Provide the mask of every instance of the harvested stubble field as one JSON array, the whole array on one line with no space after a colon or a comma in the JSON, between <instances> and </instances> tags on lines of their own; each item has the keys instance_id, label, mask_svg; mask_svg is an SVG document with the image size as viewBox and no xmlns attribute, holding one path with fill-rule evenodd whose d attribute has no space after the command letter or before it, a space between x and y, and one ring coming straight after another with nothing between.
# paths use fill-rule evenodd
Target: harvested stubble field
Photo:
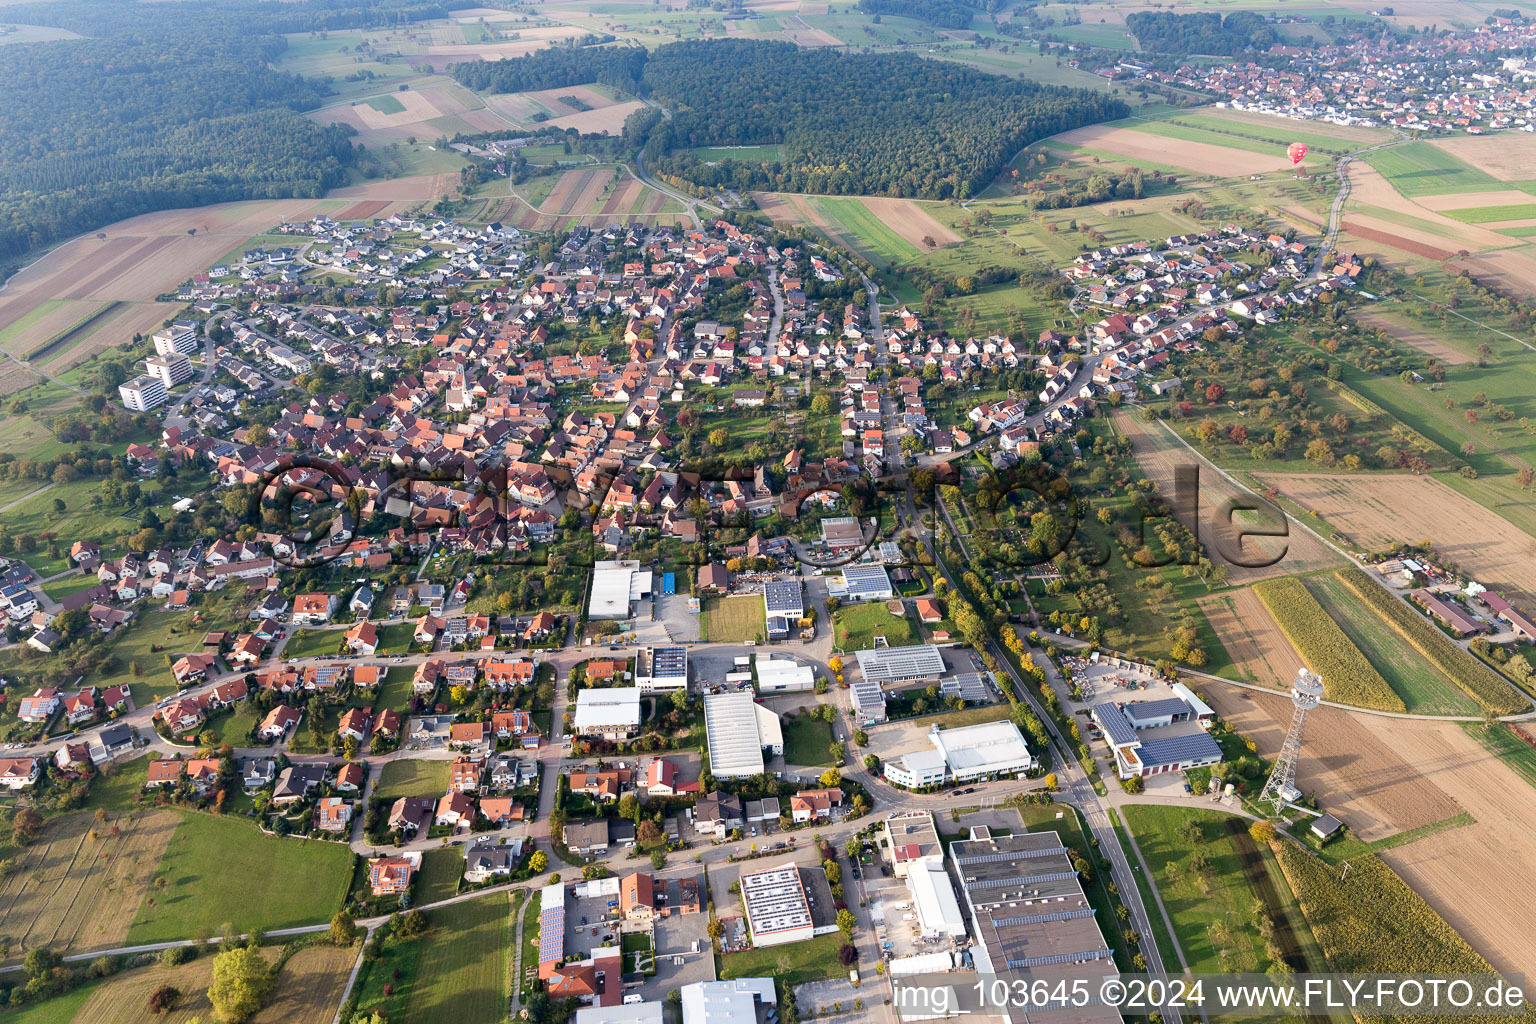
<instances>
[{"instance_id":1,"label":"harvested stubble field","mask_svg":"<svg viewBox=\"0 0 1536 1024\"><path fill-rule=\"evenodd\" d=\"M252 1018L252 1024L330 1024L334 1017L352 967L358 956L356 947L339 947L328 945L316 945L302 949L284 964L277 978L277 985L273 999Z\"/></svg>"},{"instance_id":2,"label":"harvested stubble field","mask_svg":"<svg viewBox=\"0 0 1536 1024\"><path fill-rule=\"evenodd\" d=\"M1221 641L1231 659L1235 675L1240 680L1278 689L1285 689L1304 665L1252 588L1240 588L1202 598L1198 603L1212 629Z\"/></svg>"},{"instance_id":3,"label":"harvested stubble field","mask_svg":"<svg viewBox=\"0 0 1536 1024\"><path fill-rule=\"evenodd\" d=\"M1389 314L1370 310L1359 310L1354 312L1354 318L1362 324L1381 330L1398 340L1448 365L1458 365L1473 362L1474 358L1448 344L1444 340L1418 328L1405 323Z\"/></svg>"},{"instance_id":4,"label":"harvested stubble field","mask_svg":"<svg viewBox=\"0 0 1536 1024\"><path fill-rule=\"evenodd\" d=\"M563 130L573 128L583 134L601 134L618 135L623 131L624 123L629 116L645 106L641 101L635 100L610 105L603 108L571 114L545 122L543 126L559 128Z\"/></svg>"},{"instance_id":5,"label":"harvested stubble field","mask_svg":"<svg viewBox=\"0 0 1536 1024\"><path fill-rule=\"evenodd\" d=\"M1177 510L1186 528L1198 531L1211 562L1227 566L1229 582L1239 584L1343 564L1343 560L1297 524L1290 521L1288 537L1244 537L1240 545L1244 561L1270 561L1274 564L1252 568L1233 564L1217 550L1217 528L1227 502L1236 497L1251 501L1255 496L1235 486L1159 424L1148 424L1128 410L1118 410L1114 417L1115 426L1131 441L1134 454L1142 471L1156 484L1163 499L1173 504L1175 470L1181 466L1199 466L1199 507L1196 520L1189 519L1187 510ZM1257 528L1260 524L1241 515L1234 517L1236 524Z\"/></svg>"},{"instance_id":6,"label":"harvested stubble field","mask_svg":"<svg viewBox=\"0 0 1536 1024\"><path fill-rule=\"evenodd\" d=\"M1354 542L1367 550L1385 549L1395 545L1430 540L1438 552L1488 586L1504 593L1517 604L1536 604L1536 585L1528 570L1536 556L1536 540L1506 520L1431 477L1406 474L1383 474L1367 476L1333 476L1317 474L1254 474L1264 484L1275 487L1284 497L1316 513Z\"/></svg>"},{"instance_id":7,"label":"harvested stubble field","mask_svg":"<svg viewBox=\"0 0 1536 1024\"><path fill-rule=\"evenodd\" d=\"M1508 884L1508 865L1536 859L1536 790L1453 721L1394 718L1322 707L1309 714L1297 785L1341 818L1360 839L1370 842L1468 813L1476 823L1430 835L1383 852L1382 857L1489 961L1500 971L1518 970L1536 960L1536 931L1528 927L1536 908L1536 890ZM1293 712L1289 699L1207 681L1201 690L1224 720L1257 744L1260 755L1276 755Z\"/></svg>"},{"instance_id":8,"label":"harvested stubble field","mask_svg":"<svg viewBox=\"0 0 1536 1024\"><path fill-rule=\"evenodd\" d=\"M114 817L121 834L110 836L110 825L98 825L88 813L71 814L49 821L42 836L16 855L17 865L0 886L0 935L14 947L47 945L55 949L77 951L121 945L181 817L175 812L161 810ZM99 838L89 838L93 829Z\"/></svg>"},{"instance_id":9,"label":"harvested stubble field","mask_svg":"<svg viewBox=\"0 0 1536 1024\"><path fill-rule=\"evenodd\" d=\"M1053 136L1051 140L1122 156L1131 162L1148 161L1198 174L1225 177L1243 176L1289 170L1290 163L1284 152L1278 149L1272 154L1252 152L1241 147L1245 140L1234 139L1234 147L1173 139L1133 129L1102 126L1089 126Z\"/></svg>"},{"instance_id":10,"label":"harvested stubble field","mask_svg":"<svg viewBox=\"0 0 1536 1024\"><path fill-rule=\"evenodd\" d=\"M1532 168L1536 168L1536 134L1510 131L1488 136L1459 136L1430 143L1455 159L1468 164L1491 177L1503 181L1527 181L1533 177Z\"/></svg>"}]
</instances>

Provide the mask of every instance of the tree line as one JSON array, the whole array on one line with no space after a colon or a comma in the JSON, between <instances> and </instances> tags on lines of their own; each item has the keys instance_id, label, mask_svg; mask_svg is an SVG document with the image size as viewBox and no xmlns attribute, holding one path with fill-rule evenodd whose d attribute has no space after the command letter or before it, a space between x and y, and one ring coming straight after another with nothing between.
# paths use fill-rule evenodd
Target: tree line
<instances>
[{"instance_id":1,"label":"tree line","mask_svg":"<svg viewBox=\"0 0 1536 1024\"><path fill-rule=\"evenodd\" d=\"M975 13L971 7L948 0L860 0L859 9L864 14L897 16L925 22L941 28L965 29L970 27Z\"/></svg>"}]
</instances>

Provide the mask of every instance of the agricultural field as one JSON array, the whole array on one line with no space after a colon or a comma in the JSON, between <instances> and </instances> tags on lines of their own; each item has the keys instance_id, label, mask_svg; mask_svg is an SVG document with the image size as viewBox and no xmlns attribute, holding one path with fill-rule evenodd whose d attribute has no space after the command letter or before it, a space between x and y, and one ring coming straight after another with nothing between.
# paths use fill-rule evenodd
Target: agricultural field
<instances>
[{"instance_id":1,"label":"agricultural field","mask_svg":"<svg viewBox=\"0 0 1536 1024\"><path fill-rule=\"evenodd\" d=\"M1307 589L1401 698L1410 713L1476 715L1480 708L1432 663L1411 647L1405 647L1400 636L1364 598L1372 592L1347 586L1342 573L1309 577L1304 582ZM1483 669L1490 683L1487 700L1494 702L1503 690L1502 712L1516 711L1513 693L1488 670ZM1370 580L1363 580L1364 585L1379 592L1383 611L1390 605L1401 605L1396 599ZM1463 651L1462 655L1474 669L1476 664Z\"/></svg>"},{"instance_id":2,"label":"agricultural field","mask_svg":"<svg viewBox=\"0 0 1536 1024\"><path fill-rule=\"evenodd\" d=\"M758 594L732 597L711 596L703 598L702 607L704 638L711 642L722 642L766 639L765 626L766 613L762 598Z\"/></svg>"},{"instance_id":3,"label":"agricultural field","mask_svg":"<svg viewBox=\"0 0 1536 1024\"><path fill-rule=\"evenodd\" d=\"M1326 698L1335 702L1390 711L1404 711L1406 705L1298 578L1284 578L1255 583L1254 591L1274 618L1282 632L1310 669L1323 677Z\"/></svg>"},{"instance_id":4,"label":"agricultural field","mask_svg":"<svg viewBox=\"0 0 1536 1024\"><path fill-rule=\"evenodd\" d=\"M1284 690L1304 664L1251 587L1225 591L1199 599L1198 603L1212 629L1223 645L1231 661L1231 674L1233 679Z\"/></svg>"},{"instance_id":5,"label":"agricultural field","mask_svg":"<svg viewBox=\"0 0 1536 1024\"><path fill-rule=\"evenodd\" d=\"M1150 875L1170 916L1186 965L1195 973L1263 972L1278 959L1295 970L1323 969L1321 964L1309 964L1304 951L1312 944L1294 934L1307 928L1304 921L1290 919L1288 891L1283 899L1272 883L1266 863L1273 855L1248 835L1248 819L1191 807L1129 806L1122 808L1124 819L1148 864ZM1272 949L1253 923L1266 918L1274 923ZM1200 828L1200 838L1194 842L1183 833L1190 821ZM1191 866L1199 856L1207 866L1200 872Z\"/></svg>"},{"instance_id":6,"label":"agricultural field","mask_svg":"<svg viewBox=\"0 0 1536 1024\"><path fill-rule=\"evenodd\" d=\"M1479 741L1482 745L1530 783L1536 787L1536 748L1523 738L1525 734L1516 730L1526 728L1512 723L1499 723L1491 725L1479 722L1461 723L1464 730Z\"/></svg>"},{"instance_id":7,"label":"agricultural field","mask_svg":"<svg viewBox=\"0 0 1536 1024\"><path fill-rule=\"evenodd\" d=\"M1490 964L1379 858L1368 856L1352 861L1350 870L1341 880L1332 870L1286 841L1277 843L1278 859L1307 919L1327 955L1330 970L1353 973L1420 972L1475 973L1490 971Z\"/></svg>"},{"instance_id":8,"label":"agricultural field","mask_svg":"<svg viewBox=\"0 0 1536 1024\"><path fill-rule=\"evenodd\" d=\"M391 800L404 796L440 796L447 792L450 773L450 762L446 760L397 759L386 762L382 767L374 794L378 798Z\"/></svg>"},{"instance_id":9,"label":"agricultural field","mask_svg":"<svg viewBox=\"0 0 1536 1024\"><path fill-rule=\"evenodd\" d=\"M917 643L917 634L907 614L893 614L883 602L875 601L858 604L844 605L833 613L835 647L845 651L865 650L875 647L875 638L884 637L887 646L899 647Z\"/></svg>"},{"instance_id":10,"label":"agricultural field","mask_svg":"<svg viewBox=\"0 0 1536 1024\"><path fill-rule=\"evenodd\" d=\"M1440 914L1501 970L1512 970L1536 957L1536 937L1522 924L1536 909L1536 895L1497 884L1504 865L1536 859L1536 838L1528 824L1536 818L1536 788L1456 722L1379 717L1323 706L1308 715L1304 750L1297 785L1347 824L1354 836L1381 849L1381 857ZM1201 691L1231 728L1254 741L1261 756L1272 757L1278 750L1293 712L1288 698L1206 682ZM1402 843L1404 832L1423 836Z\"/></svg>"},{"instance_id":11,"label":"agricultural field","mask_svg":"<svg viewBox=\"0 0 1536 1024\"><path fill-rule=\"evenodd\" d=\"M1311 511L1364 550L1383 550L1402 543L1432 542L1437 551L1488 586L1505 593L1518 604L1536 603L1536 589L1524 568L1536 552L1536 539L1516 528L1510 522L1459 493L1438 478L1405 474L1374 474L1368 477L1332 476L1317 474L1254 474L1262 483L1276 487L1282 496Z\"/></svg>"},{"instance_id":12,"label":"agricultural field","mask_svg":"<svg viewBox=\"0 0 1536 1024\"><path fill-rule=\"evenodd\" d=\"M125 345L131 336L130 321L143 331L148 310L153 310L152 326L179 313L180 305L154 303L155 299L219 259L233 247L286 219L307 219L321 212L334 213L347 205L330 200L292 199L241 202L148 214L112 224L91 235L78 237L57 247L9 279L0 298L0 327L8 352L29 352L48 338L50 331L23 326L19 331L10 330L20 322L38 323L39 309L50 303L122 303L126 304L70 345L64 356L72 365L96 352ZM37 383L37 376L13 365L0 379L0 392L9 393Z\"/></svg>"},{"instance_id":13,"label":"agricultural field","mask_svg":"<svg viewBox=\"0 0 1536 1024\"><path fill-rule=\"evenodd\" d=\"M150 891L151 882L181 818L176 812L164 810L137 811L111 815L108 825L98 824L90 813L76 813L50 819L41 836L26 847L6 854L17 863L0 884L0 939L15 947L45 945L60 951L78 951L119 946L127 936L136 906Z\"/></svg>"},{"instance_id":14,"label":"agricultural field","mask_svg":"<svg viewBox=\"0 0 1536 1024\"><path fill-rule=\"evenodd\" d=\"M157 881L139 907L127 937L131 945L184 938L205 929L214 934L233 919L239 930L270 929L326 922L340 906L350 882L353 856L345 844L303 839L282 839L260 835L250 822L201 813L185 813L154 872Z\"/></svg>"},{"instance_id":15,"label":"agricultural field","mask_svg":"<svg viewBox=\"0 0 1536 1024\"><path fill-rule=\"evenodd\" d=\"M1383 175L1402 194L1411 198L1428 195L1498 190L1505 187L1499 180L1432 143L1419 141L1405 143L1367 154L1363 159Z\"/></svg>"},{"instance_id":16,"label":"agricultural field","mask_svg":"<svg viewBox=\"0 0 1536 1024\"><path fill-rule=\"evenodd\" d=\"M1117 127L1102 125L1080 128L1052 137L1050 144L1075 146L1125 159L1140 166L1172 167L1183 173L1213 178L1259 175L1289 171L1292 164L1282 148L1239 137L1226 137L1199 129L1153 122L1135 122L1136 127ZM1177 144L1169 144L1169 136L1179 139Z\"/></svg>"},{"instance_id":17,"label":"agricultural field","mask_svg":"<svg viewBox=\"0 0 1536 1024\"><path fill-rule=\"evenodd\" d=\"M682 210L682 205L675 199L649 187L613 165L593 166L541 174L513 188L520 201L507 216L509 222L523 229L546 231L561 230L580 224L603 226L615 222L671 223Z\"/></svg>"},{"instance_id":18,"label":"agricultural field","mask_svg":"<svg viewBox=\"0 0 1536 1024\"><path fill-rule=\"evenodd\" d=\"M1352 597L1367 606L1390 632L1378 641L1385 647L1393 646L1395 640L1405 641L1424 662L1423 672L1427 673L1431 666L1489 713L1506 714L1528 710L1529 699L1518 693L1496 673L1456 645L1427 620L1368 578L1362 570L1351 567L1336 574L1335 581L1349 593L1337 592L1339 605L1349 605ZM1318 586L1329 586L1333 581L1313 580Z\"/></svg>"}]
</instances>

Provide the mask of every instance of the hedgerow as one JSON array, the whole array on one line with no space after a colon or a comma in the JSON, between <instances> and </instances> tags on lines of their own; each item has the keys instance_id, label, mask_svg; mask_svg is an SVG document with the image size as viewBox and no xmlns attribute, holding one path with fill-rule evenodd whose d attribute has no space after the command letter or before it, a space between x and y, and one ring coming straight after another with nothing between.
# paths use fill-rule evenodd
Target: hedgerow
<instances>
[{"instance_id":1,"label":"hedgerow","mask_svg":"<svg viewBox=\"0 0 1536 1024\"><path fill-rule=\"evenodd\" d=\"M1253 589L1308 667L1322 677L1326 698L1335 702L1376 709L1401 712L1407 710L1402 700L1298 579L1282 578L1256 583Z\"/></svg>"}]
</instances>

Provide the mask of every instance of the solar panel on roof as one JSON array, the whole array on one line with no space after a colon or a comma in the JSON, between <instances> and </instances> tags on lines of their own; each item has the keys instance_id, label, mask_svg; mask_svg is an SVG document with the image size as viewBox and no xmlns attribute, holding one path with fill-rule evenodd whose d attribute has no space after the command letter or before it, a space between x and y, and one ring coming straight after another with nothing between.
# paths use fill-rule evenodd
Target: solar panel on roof
<instances>
[{"instance_id":1,"label":"solar panel on roof","mask_svg":"<svg viewBox=\"0 0 1536 1024\"><path fill-rule=\"evenodd\" d=\"M764 595L767 612L784 614L791 613L797 618L803 610L800 584L796 582L770 582L765 584Z\"/></svg>"}]
</instances>

